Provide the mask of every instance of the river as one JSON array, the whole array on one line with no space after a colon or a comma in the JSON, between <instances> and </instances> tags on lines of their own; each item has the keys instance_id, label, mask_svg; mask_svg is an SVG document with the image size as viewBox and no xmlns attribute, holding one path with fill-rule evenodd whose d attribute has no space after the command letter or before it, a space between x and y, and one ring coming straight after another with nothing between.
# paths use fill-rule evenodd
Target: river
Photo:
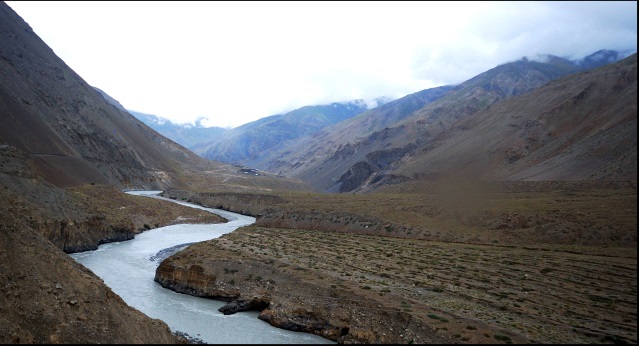
<instances>
[{"instance_id":1,"label":"river","mask_svg":"<svg viewBox=\"0 0 639 346\"><path fill-rule=\"evenodd\" d=\"M184 224L162 227L146 231L137 235L133 240L103 244L96 250L72 254L70 256L94 272L117 294L129 305L139 310L150 317L162 320L174 331L184 332L207 343L232 344L318 344L335 343L327 339L311 334L289 331L277 328L257 318L259 312L242 312L231 315L225 315L218 311L224 302L182 294L164 288L154 280L155 271L162 259L163 250L185 244L217 238L238 228L255 222L255 218L217 209L205 208L197 205L158 196L161 191L130 191L126 193L163 199L183 205L208 211L226 218L229 222L221 224Z\"/></svg>"}]
</instances>

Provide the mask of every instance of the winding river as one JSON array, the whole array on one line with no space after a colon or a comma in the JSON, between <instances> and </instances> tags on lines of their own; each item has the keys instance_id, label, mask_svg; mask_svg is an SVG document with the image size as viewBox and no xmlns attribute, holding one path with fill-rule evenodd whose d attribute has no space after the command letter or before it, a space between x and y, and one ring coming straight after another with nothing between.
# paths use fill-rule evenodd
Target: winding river
<instances>
[{"instance_id":1,"label":"winding river","mask_svg":"<svg viewBox=\"0 0 639 346\"><path fill-rule=\"evenodd\" d=\"M139 310L148 316L162 320L168 324L172 331L183 332L206 343L263 344L318 344L335 343L327 339L311 334L289 331L277 328L257 318L259 312L243 312L230 315L225 315L218 311L224 302L182 294L164 288L154 280L155 271L162 259L173 249L179 250L191 243L217 238L238 228L255 222L255 218L217 209L205 208L197 205L165 198L158 195L161 191L130 191L126 193L163 199L183 205L208 211L226 218L229 222L221 224L184 224L168 226L149 230L137 235L133 240L103 244L96 250L72 254L70 256L94 272L117 294L129 305Z\"/></svg>"}]
</instances>

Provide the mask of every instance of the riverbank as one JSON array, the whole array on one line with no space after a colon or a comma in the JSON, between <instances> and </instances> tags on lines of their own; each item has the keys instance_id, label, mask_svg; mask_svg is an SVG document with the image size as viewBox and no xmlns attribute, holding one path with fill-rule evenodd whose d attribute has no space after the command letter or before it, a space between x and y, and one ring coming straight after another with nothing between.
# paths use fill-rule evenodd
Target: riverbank
<instances>
[{"instance_id":1,"label":"riverbank","mask_svg":"<svg viewBox=\"0 0 639 346\"><path fill-rule=\"evenodd\" d=\"M232 302L229 307L261 309L260 318L278 327L317 334L341 343L603 343L610 341L634 343L636 339L636 260L629 251L609 256L595 256L550 249L442 243L327 232L277 229L252 226L239 229L218 239L195 244L163 261L157 270L155 280L178 292Z\"/></svg>"},{"instance_id":2,"label":"riverbank","mask_svg":"<svg viewBox=\"0 0 639 346\"><path fill-rule=\"evenodd\" d=\"M156 281L177 291L233 302L224 311L247 308L261 309L260 317L277 326L319 334L338 342L457 343L636 343L636 186L529 183L505 188L487 195L472 208L464 209L465 203L447 210L446 194L359 196L294 194L285 196L283 203L268 206L251 204L254 198L247 194L236 194L229 206L238 204L258 217L255 225L239 229L218 239L195 245L165 260L156 272ZM180 197L201 203L223 203L222 197L214 193L200 194L186 193Z\"/></svg>"}]
</instances>

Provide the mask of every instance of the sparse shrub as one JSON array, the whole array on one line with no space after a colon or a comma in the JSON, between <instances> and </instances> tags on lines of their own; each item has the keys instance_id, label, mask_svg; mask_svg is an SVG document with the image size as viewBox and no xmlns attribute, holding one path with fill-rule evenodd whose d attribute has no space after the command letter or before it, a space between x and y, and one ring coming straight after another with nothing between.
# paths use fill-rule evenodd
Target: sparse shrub
<instances>
[{"instance_id":1,"label":"sparse shrub","mask_svg":"<svg viewBox=\"0 0 639 346\"><path fill-rule=\"evenodd\" d=\"M512 342L512 340L507 336L499 334L495 334L494 337L494 338L498 340L503 341L506 343L511 344Z\"/></svg>"},{"instance_id":2,"label":"sparse shrub","mask_svg":"<svg viewBox=\"0 0 639 346\"><path fill-rule=\"evenodd\" d=\"M433 319L439 320L443 322L448 322L448 320L446 318L439 316L435 314L428 314L427 316Z\"/></svg>"}]
</instances>

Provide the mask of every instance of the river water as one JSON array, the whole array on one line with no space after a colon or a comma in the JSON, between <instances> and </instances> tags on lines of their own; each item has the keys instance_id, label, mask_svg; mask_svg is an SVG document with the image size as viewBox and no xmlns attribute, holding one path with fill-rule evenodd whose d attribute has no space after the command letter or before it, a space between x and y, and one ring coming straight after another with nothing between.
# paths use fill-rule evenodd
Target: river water
<instances>
[{"instance_id":1,"label":"river water","mask_svg":"<svg viewBox=\"0 0 639 346\"><path fill-rule=\"evenodd\" d=\"M182 294L164 288L154 280L155 271L161 261L161 250L185 244L213 239L241 227L255 222L255 218L217 209L205 208L197 205L156 196L162 191L129 191L128 193L164 199L169 201L215 213L227 219L229 223L204 225L186 224L168 226L149 230L137 235L133 240L103 244L96 250L72 254L70 256L94 272L117 294L129 305L139 310L148 316L162 320L174 331L184 332L207 343L259 344L263 343L296 344L318 344L335 343L327 339L311 334L289 331L277 328L257 318L259 312L242 312L231 315L225 315L218 311L224 302Z\"/></svg>"}]
</instances>

